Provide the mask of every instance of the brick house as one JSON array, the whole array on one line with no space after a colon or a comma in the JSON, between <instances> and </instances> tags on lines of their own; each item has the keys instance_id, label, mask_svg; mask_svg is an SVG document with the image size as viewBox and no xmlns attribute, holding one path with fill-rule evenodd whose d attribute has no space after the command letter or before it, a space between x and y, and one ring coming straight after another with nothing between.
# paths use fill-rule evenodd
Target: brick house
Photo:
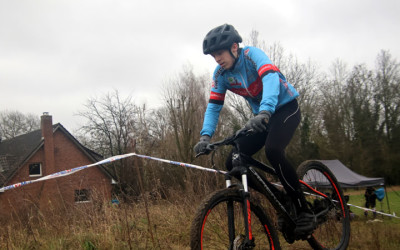
<instances>
[{"instance_id":1,"label":"brick house","mask_svg":"<svg viewBox=\"0 0 400 250\"><path fill-rule=\"evenodd\" d=\"M60 171L90 164L99 161L102 157L81 144L60 124L52 124L52 117L45 112L41 117L41 129L0 142L0 186L5 186L42 177ZM47 208L56 209L74 206L84 203L96 201L110 200L113 179L104 166L95 166L83 170L71 175L30 184L5 191L0 193L0 215L7 215L18 212L22 209L39 209L44 212Z\"/></svg>"}]
</instances>

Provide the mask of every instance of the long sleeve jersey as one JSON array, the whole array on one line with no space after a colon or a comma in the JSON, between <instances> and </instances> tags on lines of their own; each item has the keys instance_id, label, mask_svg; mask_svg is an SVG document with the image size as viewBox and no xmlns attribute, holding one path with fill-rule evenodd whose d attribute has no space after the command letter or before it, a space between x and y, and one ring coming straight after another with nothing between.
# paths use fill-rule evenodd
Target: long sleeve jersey
<instances>
[{"instance_id":1,"label":"long sleeve jersey","mask_svg":"<svg viewBox=\"0 0 400 250\"><path fill-rule=\"evenodd\" d=\"M263 51L255 47L248 46L240 50L238 59L232 70L226 70L218 65L215 70L213 76L213 81L209 100L205 114L201 135L206 135L213 136L218 122L220 112L223 106L226 92L228 90L245 98L251 107L255 115L264 110L272 114L280 107L296 98L299 94L292 85L288 82L284 76Z\"/></svg>"}]
</instances>

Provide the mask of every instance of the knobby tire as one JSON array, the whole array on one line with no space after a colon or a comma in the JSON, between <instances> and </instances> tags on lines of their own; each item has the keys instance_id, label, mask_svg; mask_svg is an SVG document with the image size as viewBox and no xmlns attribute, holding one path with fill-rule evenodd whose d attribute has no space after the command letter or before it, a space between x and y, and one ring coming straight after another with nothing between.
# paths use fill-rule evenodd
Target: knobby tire
<instances>
[{"instance_id":1,"label":"knobby tire","mask_svg":"<svg viewBox=\"0 0 400 250\"><path fill-rule=\"evenodd\" d=\"M297 173L301 181L305 182L306 184L324 194L334 200L328 213L324 218L325 221L318 225L311 238L307 239L313 249L335 249L339 250L346 249L349 243L350 237L350 224L349 211L341 188L337 180L330 170L325 165L318 161L308 161L301 164L297 170ZM329 203L326 199L309 191L306 185L302 185L302 188L308 201L315 213L317 213L322 210L324 206Z\"/></svg>"},{"instance_id":2,"label":"knobby tire","mask_svg":"<svg viewBox=\"0 0 400 250\"><path fill-rule=\"evenodd\" d=\"M243 201L239 188L229 188L217 191L207 197L198 210L191 226L191 250L210 249L234 249L229 239L229 230L234 231L234 237L236 244L245 235L243 212ZM279 240L275 229L261 207L250 199L251 215L251 227L255 245L255 249L280 249ZM233 203L234 213L234 228L228 226L228 218L227 205L229 202Z\"/></svg>"}]
</instances>

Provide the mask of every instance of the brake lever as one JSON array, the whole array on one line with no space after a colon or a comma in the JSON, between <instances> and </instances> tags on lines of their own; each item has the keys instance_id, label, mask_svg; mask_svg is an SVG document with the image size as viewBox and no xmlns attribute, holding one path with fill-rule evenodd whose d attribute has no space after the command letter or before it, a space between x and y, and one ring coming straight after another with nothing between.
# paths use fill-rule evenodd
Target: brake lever
<instances>
[{"instance_id":1,"label":"brake lever","mask_svg":"<svg viewBox=\"0 0 400 250\"><path fill-rule=\"evenodd\" d=\"M197 154L196 154L195 158L197 158L202 155L208 155L208 154L216 149L216 146L212 144L209 144L204 151Z\"/></svg>"},{"instance_id":2,"label":"brake lever","mask_svg":"<svg viewBox=\"0 0 400 250\"><path fill-rule=\"evenodd\" d=\"M195 158L197 158L202 155L207 155L211 152L215 151L218 146L221 145L225 145L230 144L238 138L243 136L247 136L250 135L255 132L253 129L249 129L243 128L236 132L234 136L221 142L217 142L214 144L209 144L204 151L199 153L195 155ZM228 143L225 142L229 141L228 142Z\"/></svg>"}]
</instances>

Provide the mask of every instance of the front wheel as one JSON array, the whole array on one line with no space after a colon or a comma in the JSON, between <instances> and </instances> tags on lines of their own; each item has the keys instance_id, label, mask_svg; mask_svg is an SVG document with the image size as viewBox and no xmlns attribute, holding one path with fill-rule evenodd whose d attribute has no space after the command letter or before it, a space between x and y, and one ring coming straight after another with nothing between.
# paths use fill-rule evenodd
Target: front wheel
<instances>
[{"instance_id":1,"label":"front wheel","mask_svg":"<svg viewBox=\"0 0 400 250\"><path fill-rule=\"evenodd\" d=\"M349 243L350 235L350 221L348 208L341 187L333 174L325 165L317 161L307 161L299 166L297 172L300 179L301 185L306 198L315 214L323 214L318 219L318 226L312 235L312 237L308 239L309 244L315 249L346 249Z\"/></svg>"},{"instance_id":2,"label":"front wheel","mask_svg":"<svg viewBox=\"0 0 400 250\"><path fill-rule=\"evenodd\" d=\"M245 228L244 223L245 219L243 215L243 200L239 189L235 188L228 188L216 192L207 197L197 212L191 227L191 250L206 249L242 249L241 245L245 237ZM254 242L254 249L280 249L279 242L276 231L266 216L261 207L250 201L251 219L251 229Z\"/></svg>"}]
</instances>

